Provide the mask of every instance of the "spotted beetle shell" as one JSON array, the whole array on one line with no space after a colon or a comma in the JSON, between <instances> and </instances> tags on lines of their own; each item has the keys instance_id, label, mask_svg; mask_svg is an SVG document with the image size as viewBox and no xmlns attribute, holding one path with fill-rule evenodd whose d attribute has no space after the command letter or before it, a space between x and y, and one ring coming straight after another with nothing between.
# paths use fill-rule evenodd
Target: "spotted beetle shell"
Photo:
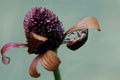
<instances>
[{"instance_id":1,"label":"spotted beetle shell","mask_svg":"<svg viewBox=\"0 0 120 80\"><path fill-rule=\"evenodd\" d=\"M73 37L75 38L69 39L71 40L67 43L67 47L72 50L76 50L84 45L88 38L88 29L84 30L83 29L82 33L77 36Z\"/></svg>"}]
</instances>

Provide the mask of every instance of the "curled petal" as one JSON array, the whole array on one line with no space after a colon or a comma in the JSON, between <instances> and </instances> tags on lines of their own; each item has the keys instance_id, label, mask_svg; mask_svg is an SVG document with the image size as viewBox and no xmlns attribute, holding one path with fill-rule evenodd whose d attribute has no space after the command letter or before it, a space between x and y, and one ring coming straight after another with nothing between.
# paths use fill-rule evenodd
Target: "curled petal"
<instances>
[{"instance_id":1,"label":"curled petal","mask_svg":"<svg viewBox=\"0 0 120 80\"><path fill-rule=\"evenodd\" d=\"M10 58L5 56L5 53L9 50L13 48L22 48L27 47L27 44L21 43L7 43L9 44L4 45L1 50L2 60L3 63L5 64L9 64L10 60Z\"/></svg>"},{"instance_id":2,"label":"curled petal","mask_svg":"<svg viewBox=\"0 0 120 80\"><path fill-rule=\"evenodd\" d=\"M10 62L10 58L5 56L2 56L2 63L5 64L9 64Z\"/></svg>"},{"instance_id":3,"label":"curled petal","mask_svg":"<svg viewBox=\"0 0 120 80\"><path fill-rule=\"evenodd\" d=\"M50 50L46 52L43 56L41 60L42 66L46 69L50 71L52 71L56 70L61 62L59 58L57 56L54 51Z\"/></svg>"},{"instance_id":4,"label":"curled petal","mask_svg":"<svg viewBox=\"0 0 120 80\"><path fill-rule=\"evenodd\" d=\"M40 61L41 55L38 55L32 62L29 69L29 73L32 77L36 78L40 76L40 73L37 72L37 66L39 59Z\"/></svg>"},{"instance_id":5,"label":"curled petal","mask_svg":"<svg viewBox=\"0 0 120 80\"><path fill-rule=\"evenodd\" d=\"M35 33L31 32L30 35L30 37L28 41L28 52L31 53L36 49L42 44L48 40L47 38L39 35Z\"/></svg>"},{"instance_id":6,"label":"curled petal","mask_svg":"<svg viewBox=\"0 0 120 80\"><path fill-rule=\"evenodd\" d=\"M84 30L90 28L95 28L99 31L100 31L100 27L98 22L96 18L92 17L88 17L86 18L85 18L81 21L76 24L65 33L65 36L68 34L78 30Z\"/></svg>"}]
</instances>

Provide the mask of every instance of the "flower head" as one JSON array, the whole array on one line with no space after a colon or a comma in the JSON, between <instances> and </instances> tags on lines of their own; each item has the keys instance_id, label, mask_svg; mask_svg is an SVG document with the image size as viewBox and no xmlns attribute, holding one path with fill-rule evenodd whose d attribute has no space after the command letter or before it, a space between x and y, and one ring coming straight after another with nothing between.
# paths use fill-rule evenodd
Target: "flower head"
<instances>
[{"instance_id":1,"label":"flower head","mask_svg":"<svg viewBox=\"0 0 120 80\"><path fill-rule=\"evenodd\" d=\"M9 43L4 45L1 50L2 60L2 61L4 64L8 64L10 62L10 58L6 56L5 55L6 51L13 48L23 48L28 47L28 53L33 53L38 54L32 62L30 66L29 73L32 77L36 77L36 78L40 76L40 74L37 70L37 64L41 58L41 63L44 68L50 71L53 71L57 69L61 62L60 60L55 53L58 48L61 44L66 43L68 48L72 50L76 50L80 48L80 47L84 45L88 38L88 29L91 28L95 28L99 30L100 32L100 28L96 18L92 17L88 17L84 19L76 24L74 26L64 33L64 31L62 27L62 23L61 23L56 15L51 11L45 8L40 7L36 7L34 8L26 14L24 21L24 25L25 33L27 41L27 43ZM73 38L69 38L70 34L71 35L73 34L74 37Z\"/></svg>"},{"instance_id":2,"label":"flower head","mask_svg":"<svg viewBox=\"0 0 120 80\"><path fill-rule=\"evenodd\" d=\"M24 22L24 24L25 31L26 37L28 42L30 38L30 33L33 32L37 34L45 37L49 39L44 43L44 44L40 46L35 50L33 52L38 54L43 53L44 53L48 50L52 50L55 51L63 41L64 37L64 31L62 27L62 23L60 22L58 18L54 13L49 10L45 8L39 7L35 7L37 8L33 8L30 12L29 11L26 15ZM28 43L29 45L29 42Z\"/></svg>"}]
</instances>

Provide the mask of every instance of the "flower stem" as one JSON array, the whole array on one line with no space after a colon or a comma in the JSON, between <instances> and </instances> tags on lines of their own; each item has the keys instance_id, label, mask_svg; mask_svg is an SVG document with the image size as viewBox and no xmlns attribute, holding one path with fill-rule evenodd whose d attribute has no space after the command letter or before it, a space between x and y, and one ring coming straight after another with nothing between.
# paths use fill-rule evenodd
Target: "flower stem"
<instances>
[{"instance_id":1,"label":"flower stem","mask_svg":"<svg viewBox=\"0 0 120 80\"><path fill-rule=\"evenodd\" d=\"M59 67L54 71L53 72L55 80L61 80L61 77ZM56 49L55 53L56 51L56 55L58 51Z\"/></svg>"},{"instance_id":2,"label":"flower stem","mask_svg":"<svg viewBox=\"0 0 120 80\"><path fill-rule=\"evenodd\" d=\"M55 80L61 80L61 77L59 68L58 68L54 71L53 72Z\"/></svg>"}]
</instances>

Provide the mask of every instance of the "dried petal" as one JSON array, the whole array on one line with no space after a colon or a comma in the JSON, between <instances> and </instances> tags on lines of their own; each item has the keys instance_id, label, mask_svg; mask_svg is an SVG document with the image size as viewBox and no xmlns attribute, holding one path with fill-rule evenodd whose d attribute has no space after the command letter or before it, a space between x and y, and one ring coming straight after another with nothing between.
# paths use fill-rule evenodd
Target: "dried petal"
<instances>
[{"instance_id":1,"label":"dried petal","mask_svg":"<svg viewBox=\"0 0 120 80\"><path fill-rule=\"evenodd\" d=\"M46 52L43 56L41 60L42 64L43 67L50 71L52 71L56 70L61 62L59 58L57 56L54 51L50 50Z\"/></svg>"},{"instance_id":2,"label":"dried petal","mask_svg":"<svg viewBox=\"0 0 120 80\"><path fill-rule=\"evenodd\" d=\"M5 56L5 53L9 50L13 48L23 48L27 47L27 44L21 43L10 43L6 44L2 47L1 52L2 58L2 62L5 64L9 64L10 60L10 58Z\"/></svg>"},{"instance_id":3,"label":"dried petal","mask_svg":"<svg viewBox=\"0 0 120 80\"><path fill-rule=\"evenodd\" d=\"M31 76L36 78L40 76L40 73L37 72L37 65L39 60L41 59L42 55L38 55L32 62L29 69L29 73Z\"/></svg>"},{"instance_id":4,"label":"dried petal","mask_svg":"<svg viewBox=\"0 0 120 80\"><path fill-rule=\"evenodd\" d=\"M100 31L100 27L98 22L96 18L92 17L88 17L86 18L85 18L81 21L76 24L65 33L65 36L68 34L78 30L83 30L91 28L95 28L99 31Z\"/></svg>"},{"instance_id":5,"label":"dried petal","mask_svg":"<svg viewBox=\"0 0 120 80\"><path fill-rule=\"evenodd\" d=\"M30 35L30 37L28 41L28 52L31 53L36 49L42 44L48 40L47 38L39 35L35 33L31 32Z\"/></svg>"}]
</instances>

